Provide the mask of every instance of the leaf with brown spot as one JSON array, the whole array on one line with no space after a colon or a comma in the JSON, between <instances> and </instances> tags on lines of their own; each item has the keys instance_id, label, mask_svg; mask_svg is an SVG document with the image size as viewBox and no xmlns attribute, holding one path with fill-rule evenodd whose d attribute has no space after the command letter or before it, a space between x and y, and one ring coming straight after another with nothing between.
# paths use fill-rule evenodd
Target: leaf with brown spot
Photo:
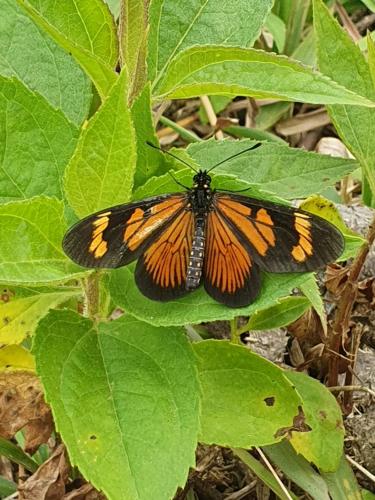
<instances>
[{"instance_id":1,"label":"leaf with brown spot","mask_svg":"<svg viewBox=\"0 0 375 500\"><path fill-rule=\"evenodd\" d=\"M69 466L66 455L64 446L60 444L48 460L43 463L34 474L27 479L19 488L19 500L60 500L64 498L65 490L65 484L68 479Z\"/></svg>"},{"instance_id":2,"label":"leaf with brown spot","mask_svg":"<svg viewBox=\"0 0 375 500\"><path fill-rule=\"evenodd\" d=\"M40 383L37 377L29 372L10 372L0 374L0 436L10 440L19 430L24 429L25 433L25 451L32 453L43 443L47 442L53 428L50 409L45 402Z\"/></svg>"},{"instance_id":3,"label":"leaf with brown spot","mask_svg":"<svg viewBox=\"0 0 375 500\"><path fill-rule=\"evenodd\" d=\"M286 436L290 439L292 436L292 431L301 432L311 432L311 427L305 423L305 416L303 410L300 405L298 408L298 414L294 417L292 426L279 428L274 437Z\"/></svg>"}]
</instances>

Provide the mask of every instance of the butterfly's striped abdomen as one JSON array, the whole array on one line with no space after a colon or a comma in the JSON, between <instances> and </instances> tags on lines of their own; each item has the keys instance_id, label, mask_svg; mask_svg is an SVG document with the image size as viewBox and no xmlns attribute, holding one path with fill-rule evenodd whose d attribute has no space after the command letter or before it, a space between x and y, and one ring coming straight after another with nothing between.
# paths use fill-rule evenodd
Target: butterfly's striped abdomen
<instances>
[{"instance_id":1,"label":"butterfly's striped abdomen","mask_svg":"<svg viewBox=\"0 0 375 500\"><path fill-rule=\"evenodd\" d=\"M186 289L191 290L196 289L200 284L202 273L204 255L205 243L205 218L201 216L196 216L195 223L195 228L191 251L188 264L186 282Z\"/></svg>"}]
</instances>

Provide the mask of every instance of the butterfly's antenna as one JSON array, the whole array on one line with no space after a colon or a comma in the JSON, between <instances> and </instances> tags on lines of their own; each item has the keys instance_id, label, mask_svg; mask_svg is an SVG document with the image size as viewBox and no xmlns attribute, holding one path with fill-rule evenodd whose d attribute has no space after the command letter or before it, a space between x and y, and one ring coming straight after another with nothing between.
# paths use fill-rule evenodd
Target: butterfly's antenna
<instances>
[{"instance_id":1,"label":"butterfly's antenna","mask_svg":"<svg viewBox=\"0 0 375 500\"><path fill-rule=\"evenodd\" d=\"M207 170L207 174L209 172L220 165L232 159L245 153L255 149L261 146L262 144L263 143L258 143L248 148L237 153L221 161L213 166Z\"/></svg>"},{"instance_id":2,"label":"butterfly's antenna","mask_svg":"<svg viewBox=\"0 0 375 500\"><path fill-rule=\"evenodd\" d=\"M195 172L198 173L198 171L191 165L189 163L170 152L163 149L155 145L148 141L146 141L146 144L162 152L162 153L166 154L170 156L189 167L190 168Z\"/></svg>"}]
</instances>

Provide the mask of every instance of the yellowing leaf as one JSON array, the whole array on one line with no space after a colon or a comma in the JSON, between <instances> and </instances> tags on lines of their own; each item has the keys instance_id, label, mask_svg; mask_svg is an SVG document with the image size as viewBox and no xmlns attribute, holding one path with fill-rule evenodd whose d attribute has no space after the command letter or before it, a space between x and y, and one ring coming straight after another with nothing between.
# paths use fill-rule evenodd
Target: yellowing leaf
<instances>
[{"instance_id":1,"label":"yellowing leaf","mask_svg":"<svg viewBox=\"0 0 375 500\"><path fill-rule=\"evenodd\" d=\"M42 317L47 313L49 309L55 307L69 298L80 293L76 291L68 291L70 292L42 293L14 300L0 306L0 344L18 344L28 336L33 334L39 320Z\"/></svg>"},{"instance_id":2,"label":"yellowing leaf","mask_svg":"<svg viewBox=\"0 0 375 500\"><path fill-rule=\"evenodd\" d=\"M21 346L17 345L10 345L4 347L0 349L0 371L9 371L20 370L35 371L35 363L33 355L27 350Z\"/></svg>"},{"instance_id":3,"label":"yellowing leaf","mask_svg":"<svg viewBox=\"0 0 375 500\"><path fill-rule=\"evenodd\" d=\"M309 212L317 215L332 223L334 225L342 232L345 238L345 248L340 260L345 260L356 255L359 249L365 241L365 239L347 227L342 218L338 210L332 202L318 195L308 197L305 201L301 203L300 208Z\"/></svg>"}]
</instances>

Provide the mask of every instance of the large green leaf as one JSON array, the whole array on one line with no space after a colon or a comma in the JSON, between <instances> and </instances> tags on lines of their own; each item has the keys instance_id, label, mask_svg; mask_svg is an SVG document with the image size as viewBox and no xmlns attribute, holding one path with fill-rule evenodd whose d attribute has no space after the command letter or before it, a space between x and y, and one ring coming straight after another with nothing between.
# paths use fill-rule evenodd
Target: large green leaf
<instances>
[{"instance_id":1,"label":"large green leaf","mask_svg":"<svg viewBox=\"0 0 375 500\"><path fill-rule=\"evenodd\" d=\"M348 104L375 107L375 98L367 99L367 95L363 96L360 92L356 93L344 87L339 79L332 80L326 76L310 68L288 58L259 50L214 46L196 46L179 53L173 60L169 66L166 74L153 90L155 99L195 97L204 94L223 94L235 96L241 95L259 98L276 98L289 101L300 101L323 104Z\"/></svg>"},{"instance_id":2,"label":"large green leaf","mask_svg":"<svg viewBox=\"0 0 375 500\"><path fill-rule=\"evenodd\" d=\"M54 108L60 109L73 123L79 125L87 115L91 99L91 83L73 59L64 51L46 34L39 30L31 20L23 13L14 0L0 0L0 75L7 77L15 76L33 91L39 92Z\"/></svg>"},{"instance_id":3,"label":"large green leaf","mask_svg":"<svg viewBox=\"0 0 375 500\"><path fill-rule=\"evenodd\" d=\"M73 43L89 52L106 63L112 68L116 65L118 58L118 43L116 33L116 25L107 5L101 0L65 0L61 3L54 0L27 0L28 3L51 25L69 40Z\"/></svg>"},{"instance_id":4,"label":"large green leaf","mask_svg":"<svg viewBox=\"0 0 375 500\"><path fill-rule=\"evenodd\" d=\"M349 89L372 100L375 100L375 90L370 70L365 58L357 46L333 18L321 0L314 0L314 22L317 44L318 63L321 70L335 80L339 81ZM353 106L341 106L335 105L328 108L329 113L340 136L347 146L360 162L372 193L375 193L375 143L373 139L375 132L375 113L363 107Z\"/></svg>"},{"instance_id":5,"label":"large green leaf","mask_svg":"<svg viewBox=\"0 0 375 500\"><path fill-rule=\"evenodd\" d=\"M292 426L294 417L298 415L301 402L293 387L285 378L280 368L244 347L224 341L209 340L192 344L198 359L198 365L202 394L201 399L202 403L200 440L206 443L246 448L273 443L282 440L287 428Z\"/></svg>"},{"instance_id":6,"label":"large green leaf","mask_svg":"<svg viewBox=\"0 0 375 500\"><path fill-rule=\"evenodd\" d=\"M61 242L66 228L63 213L63 203L55 199L40 197L24 201L5 204L0 206L0 225L1 229L0 248L0 282L11 284L37 284L57 282L84 274L83 269L71 263L61 249Z\"/></svg>"},{"instance_id":7,"label":"large green leaf","mask_svg":"<svg viewBox=\"0 0 375 500\"><path fill-rule=\"evenodd\" d=\"M328 187L333 185L344 176L356 169L359 165L355 161L318 154L265 141L258 149L243 154L234 159L224 163L214 170L211 174L225 173L234 175L244 181L257 185L264 191L274 192L279 196L287 199L302 198L315 193L320 193ZM206 141L189 145L187 151L194 161L204 169L209 167L233 155L251 147L256 141L246 140L239 141Z\"/></svg>"},{"instance_id":8,"label":"large green leaf","mask_svg":"<svg viewBox=\"0 0 375 500\"><path fill-rule=\"evenodd\" d=\"M198 431L199 393L195 360L191 347L181 329L156 328L128 317L95 326L88 320L70 311L52 311L39 324L34 344L37 368L46 392L46 398L52 408L56 425L68 449L72 464L77 465L86 478L110 498L121 500L164 500L172 497L177 487L185 484L189 467L194 466L194 455Z\"/></svg>"},{"instance_id":9,"label":"large green leaf","mask_svg":"<svg viewBox=\"0 0 375 500\"><path fill-rule=\"evenodd\" d=\"M66 290L62 289L58 291L44 292L39 293L10 301L4 304L0 305L0 344L17 344L21 342L28 336L33 334L38 322L49 310L66 301L70 298L80 294L80 289L70 289Z\"/></svg>"},{"instance_id":10,"label":"large green leaf","mask_svg":"<svg viewBox=\"0 0 375 500\"><path fill-rule=\"evenodd\" d=\"M131 92L132 97L138 95L139 91L144 87L147 77L146 58L148 31L148 8L149 0L123 0L119 22L120 59L122 64L126 64L129 76Z\"/></svg>"},{"instance_id":11,"label":"large green leaf","mask_svg":"<svg viewBox=\"0 0 375 500\"><path fill-rule=\"evenodd\" d=\"M311 276L309 273L297 274L264 274L262 287L259 297L249 306L237 309L229 308L216 302L205 293L203 287L180 299L167 302L158 302L150 300L143 296L134 283L133 266L131 265L111 272L110 279L110 285L111 295L115 303L137 318L152 324L160 326L193 324L209 321L232 319L240 315L250 315L255 312L272 306L282 298L290 294L294 288L297 288Z\"/></svg>"},{"instance_id":12,"label":"large green leaf","mask_svg":"<svg viewBox=\"0 0 375 500\"><path fill-rule=\"evenodd\" d=\"M43 97L31 91L15 78L9 79L0 77L0 156L1 160L0 169L0 201L6 201L29 198L33 196L43 194L62 198L62 177L65 166L68 162L74 150L79 130L67 120L62 111L54 109Z\"/></svg>"},{"instance_id":13,"label":"large green leaf","mask_svg":"<svg viewBox=\"0 0 375 500\"><path fill-rule=\"evenodd\" d=\"M303 455L308 461L313 463L321 470L325 472L333 472L338 468L342 453L344 438L344 429L340 407L332 394L326 387L316 380L301 373L295 372L286 372L285 374L295 387L302 398L303 402L303 410L306 417L306 423L311 427L311 431L303 433L297 432L293 432L291 443L297 452Z\"/></svg>"},{"instance_id":14,"label":"large green leaf","mask_svg":"<svg viewBox=\"0 0 375 500\"><path fill-rule=\"evenodd\" d=\"M116 30L114 21L106 4L100 0L82 0L78 3L74 0L67 0L57 3L53 0L17 0L19 4L38 26L51 36L60 46L73 56L92 80L102 98L106 97L116 80L116 75L114 67L118 57Z\"/></svg>"},{"instance_id":15,"label":"large green leaf","mask_svg":"<svg viewBox=\"0 0 375 500\"><path fill-rule=\"evenodd\" d=\"M158 144L153 123L153 119L152 115L151 106L150 86L149 84L144 87L142 92L132 105L131 113L136 135L137 147L137 161L134 182L135 186L143 185L151 176L156 174L160 167L164 162L164 155L159 151L149 146L146 142L149 141L156 145Z\"/></svg>"},{"instance_id":16,"label":"large green leaf","mask_svg":"<svg viewBox=\"0 0 375 500\"><path fill-rule=\"evenodd\" d=\"M249 47L257 38L273 2L269 0L253 0L249 2L245 0L228 0L224 3L219 3L214 0L190 0L188 7L183 0L153 0L150 11L150 26L148 63L149 77L151 81L162 75L173 58L183 50L194 45L203 45L210 44Z\"/></svg>"},{"instance_id":17,"label":"large green leaf","mask_svg":"<svg viewBox=\"0 0 375 500\"><path fill-rule=\"evenodd\" d=\"M82 132L74 155L66 170L65 183L65 190L69 203L78 216L82 217L103 208L128 201L132 191L134 173L136 161L136 140L131 118L131 113L127 105L127 81L126 70L124 69L119 79L112 89L110 94L101 107L88 123L86 128Z\"/></svg>"}]
</instances>

